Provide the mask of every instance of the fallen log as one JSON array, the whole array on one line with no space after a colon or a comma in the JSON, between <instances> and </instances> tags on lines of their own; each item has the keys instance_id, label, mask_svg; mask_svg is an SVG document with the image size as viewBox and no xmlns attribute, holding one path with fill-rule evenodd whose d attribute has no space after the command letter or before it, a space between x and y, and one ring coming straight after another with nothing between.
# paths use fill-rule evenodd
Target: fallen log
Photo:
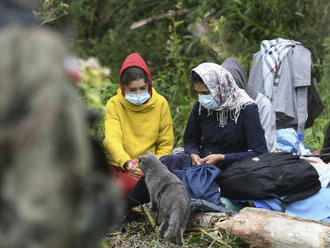
<instances>
[{"instance_id":1,"label":"fallen log","mask_svg":"<svg viewBox=\"0 0 330 248\"><path fill-rule=\"evenodd\" d=\"M328 224L292 216L286 214L263 209L246 207L233 217L228 218L215 224L219 229L228 231L238 236L253 247L282 248L299 248L303 247L314 248L323 248L330 247L330 225Z\"/></svg>"}]
</instances>

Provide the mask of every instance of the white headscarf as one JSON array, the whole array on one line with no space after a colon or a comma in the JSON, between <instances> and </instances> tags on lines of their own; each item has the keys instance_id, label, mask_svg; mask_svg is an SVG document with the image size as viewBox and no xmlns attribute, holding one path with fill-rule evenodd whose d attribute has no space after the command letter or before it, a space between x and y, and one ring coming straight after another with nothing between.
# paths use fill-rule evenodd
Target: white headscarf
<instances>
[{"instance_id":1,"label":"white headscarf","mask_svg":"<svg viewBox=\"0 0 330 248\"><path fill-rule=\"evenodd\" d=\"M250 104L255 103L247 94L244 90L239 88L236 83L229 71L220 65L213 63L203 63L191 70L198 74L202 79L204 83L209 90L212 96L218 104L219 108L215 110L217 115L217 119L220 127L224 127L227 123L228 116L237 123L237 120L239 116L241 109Z\"/></svg>"}]
</instances>

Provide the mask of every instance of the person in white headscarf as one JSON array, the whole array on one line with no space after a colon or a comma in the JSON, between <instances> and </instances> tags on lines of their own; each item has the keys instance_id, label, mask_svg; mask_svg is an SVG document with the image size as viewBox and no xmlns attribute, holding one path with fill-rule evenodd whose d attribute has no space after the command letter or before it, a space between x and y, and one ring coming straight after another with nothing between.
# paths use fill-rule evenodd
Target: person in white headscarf
<instances>
[{"instance_id":1,"label":"person in white headscarf","mask_svg":"<svg viewBox=\"0 0 330 248\"><path fill-rule=\"evenodd\" d=\"M191 80L199 96L191 111L184 134L184 145L185 153L189 154L193 165L198 165L204 163L212 164L218 166L221 170L235 162L268 152L264 135L264 131L261 125L257 106L255 103L244 90L238 87L231 73L222 66L214 63L203 63L191 70Z\"/></svg>"}]
</instances>

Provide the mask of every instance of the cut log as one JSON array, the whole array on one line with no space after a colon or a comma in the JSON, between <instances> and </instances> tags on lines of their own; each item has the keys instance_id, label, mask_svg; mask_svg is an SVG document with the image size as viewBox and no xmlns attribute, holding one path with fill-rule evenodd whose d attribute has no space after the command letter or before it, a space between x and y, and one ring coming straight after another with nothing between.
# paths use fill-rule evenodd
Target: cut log
<instances>
[{"instance_id":1,"label":"cut log","mask_svg":"<svg viewBox=\"0 0 330 248\"><path fill-rule=\"evenodd\" d=\"M286 214L263 209L246 207L234 216L215 224L219 229L228 231L238 236L249 244L254 247L281 248L299 248L303 247L314 248L321 248L330 247L330 225L328 224L292 216Z\"/></svg>"}]
</instances>

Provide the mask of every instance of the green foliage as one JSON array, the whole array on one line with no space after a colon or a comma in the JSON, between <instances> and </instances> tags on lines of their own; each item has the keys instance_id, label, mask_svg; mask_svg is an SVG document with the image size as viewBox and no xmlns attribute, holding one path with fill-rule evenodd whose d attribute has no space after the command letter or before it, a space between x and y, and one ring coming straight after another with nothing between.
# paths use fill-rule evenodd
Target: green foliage
<instances>
[{"instance_id":1,"label":"green foliage","mask_svg":"<svg viewBox=\"0 0 330 248\"><path fill-rule=\"evenodd\" d=\"M90 58L87 60L80 60L80 67L81 77L78 85L82 92L82 100L89 108L94 110L98 112L101 117L105 114L106 108L105 106L110 97L114 96L116 92L117 88L117 84L114 84L111 78L110 69L100 66L98 60L94 58ZM92 127L91 134L101 140L104 135L104 122L103 118L100 118L100 120L93 122Z\"/></svg>"},{"instance_id":2,"label":"green foliage","mask_svg":"<svg viewBox=\"0 0 330 248\"><path fill-rule=\"evenodd\" d=\"M216 247L223 248L227 247L238 248L248 248L249 246L248 244L228 232L221 232L221 236L220 238L219 231L215 229L203 229L208 235L203 234L205 233L195 232L190 232L188 235L186 243L190 246L207 247ZM217 241L218 240L220 240L221 244Z\"/></svg>"},{"instance_id":3,"label":"green foliage","mask_svg":"<svg viewBox=\"0 0 330 248\"><path fill-rule=\"evenodd\" d=\"M52 16L52 12L59 18L64 12L71 20L77 36L70 41L74 50L81 58L97 57L101 63L112 69L111 80L104 83L100 88L102 102L105 103L115 92L118 86L118 78L119 70L124 59L130 52L138 52L146 61L152 72L154 86L160 93L166 97L170 104L174 126L176 145L182 145L182 135L189 112L196 96L192 92L189 80L190 69L202 62L209 61L220 63L227 57L236 57L248 73L253 53L259 50L260 42L265 39L271 39L279 37L297 40L311 50L317 71L317 75L319 83L317 87L326 111L316 122L311 130L306 130L305 141L314 148L319 148L322 142L322 136L323 128L329 119L330 94L329 90L330 38L325 39L330 30L329 19L330 2L326 0L290 0L286 1L276 0L211 0L207 1L199 0L113 0L109 1L103 0L90 1L86 0L49 0L44 2L52 2L40 11L42 16ZM178 11L183 9L189 9L189 13L179 16L172 15L168 18L158 19L136 29L129 29L133 23L150 17L156 17L170 11ZM196 38L188 31L188 27L205 18L210 24L210 32L200 39ZM218 54L210 49L205 38L221 48L222 52ZM52 26L61 23L61 18L49 19Z\"/></svg>"},{"instance_id":4,"label":"green foliage","mask_svg":"<svg viewBox=\"0 0 330 248\"><path fill-rule=\"evenodd\" d=\"M95 1L81 0L74 0L71 5L70 12L72 20L77 31L77 37L72 42L74 48L80 57L86 58L91 56L98 57L101 63L113 68L114 75L118 75L119 69L123 61L128 54L134 52L140 53L142 57L146 58L148 64L152 70L155 64L162 64L166 56L167 26L167 22L155 22L151 27L147 26L134 30L130 30L130 25L134 22L149 16L149 11L154 14L162 10L151 1L145 1L143 5L136 1L107 1L99 0ZM160 5L161 6L172 1L163 1Z\"/></svg>"},{"instance_id":5,"label":"green foliage","mask_svg":"<svg viewBox=\"0 0 330 248\"><path fill-rule=\"evenodd\" d=\"M155 88L163 95L167 98L170 106L173 120L175 143L177 145L183 145L182 139L183 131L189 112L190 112L192 100L188 74L187 69L184 62L186 58L181 55L183 52L183 41L177 36L177 29L183 22L178 22L172 19L172 23L169 27L169 37L167 51L168 49L168 54L165 65L155 78L154 83Z\"/></svg>"},{"instance_id":6,"label":"green foliage","mask_svg":"<svg viewBox=\"0 0 330 248\"><path fill-rule=\"evenodd\" d=\"M316 120L315 121L312 127L305 130L304 142L310 145L310 147L314 150L320 150L321 146L322 148L324 137L324 132L329 121L329 117L328 115L328 119L324 118L319 118Z\"/></svg>"},{"instance_id":7,"label":"green foliage","mask_svg":"<svg viewBox=\"0 0 330 248\"><path fill-rule=\"evenodd\" d=\"M325 40L323 44L325 56L324 57L323 64L317 64L317 68L319 69L321 76L321 81L317 84L317 89L320 95L320 97L324 107L324 111L322 115L315 121L312 127L306 130L304 140L307 143L314 149L318 149L318 150L322 147L324 138L324 134L327 126L330 120L330 35Z\"/></svg>"},{"instance_id":8,"label":"green foliage","mask_svg":"<svg viewBox=\"0 0 330 248\"><path fill-rule=\"evenodd\" d=\"M311 50L314 60L322 59L324 55L323 49L321 45L325 37L330 32L330 17L329 12L330 6L330 2L326 0L292 0L288 1L274 0L233 0L231 1L223 0L221 1L202 1L199 13L204 14L208 12L213 13L214 22L213 27L214 34L224 50L226 58L228 53L232 56L240 57L245 68L249 68L253 53L259 50L260 42L265 39L269 40L279 37L296 40L301 42L305 46Z\"/></svg>"},{"instance_id":9,"label":"green foliage","mask_svg":"<svg viewBox=\"0 0 330 248\"><path fill-rule=\"evenodd\" d=\"M183 21L177 21L172 16L171 22L168 28L169 39L167 41L166 51L168 52L166 58L165 63L154 78L154 86L162 95L166 97L169 103L171 110L173 121L175 141L175 146L183 146L183 133L190 111L195 100L195 96L192 92L192 86L190 82L190 70L201 62L205 62L205 54L203 58L197 53L192 51L200 47L200 43L194 41L192 36L187 34L185 35L178 35L183 33L182 28L185 29ZM215 58L209 58L215 61Z\"/></svg>"},{"instance_id":10,"label":"green foliage","mask_svg":"<svg viewBox=\"0 0 330 248\"><path fill-rule=\"evenodd\" d=\"M324 90L330 90L328 86L330 85L330 34L325 40L323 44L324 50L325 55L322 67L322 77L321 81L325 86L324 85ZM324 98L323 100L325 103L326 99L328 102L326 103L330 103L330 99L328 98ZM326 104L329 105L330 105L330 104Z\"/></svg>"},{"instance_id":11,"label":"green foliage","mask_svg":"<svg viewBox=\"0 0 330 248\"><path fill-rule=\"evenodd\" d=\"M68 1L62 0L47 0L43 1L41 6L40 8L40 12L35 12L41 20L42 24L54 23L57 20L67 15L68 15L68 11L69 7Z\"/></svg>"},{"instance_id":12,"label":"green foliage","mask_svg":"<svg viewBox=\"0 0 330 248\"><path fill-rule=\"evenodd\" d=\"M100 66L96 58L91 58L87 60L80 62L81 78L78 85L83 92L83 100L90 108L99 110L103 115L105 112L105 106L106 100L114 94L113 89L113 85L109 79L110 69Z\"/></svg>"}]
</instances>

